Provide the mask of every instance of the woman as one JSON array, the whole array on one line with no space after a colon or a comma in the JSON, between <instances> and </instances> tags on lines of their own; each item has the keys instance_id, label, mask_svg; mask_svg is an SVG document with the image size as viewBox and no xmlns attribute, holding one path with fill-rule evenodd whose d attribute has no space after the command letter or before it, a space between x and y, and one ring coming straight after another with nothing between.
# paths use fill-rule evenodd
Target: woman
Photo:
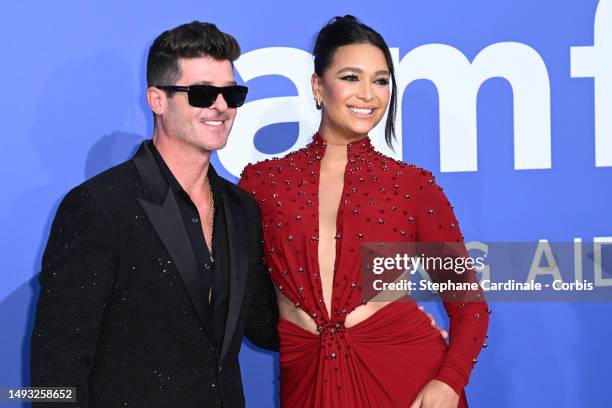
<instances>
[{"instance_id":1,"label":"woman","mask_svg":"<svg viewBox=\"0 0 612 408\"><path fill-rule=\"evenodd\" d=\"M429 172L389 158L374 150L367 135L382 118L389 103L389 113L386 124L386 139L389 145L394 137L394 120L397 96L392 60L386 43L379 34L351 16L335 17L319 32L314 50L315 72L311 79L316 106L323 112L319 129L308 146L281 159L268 160L245 168L239 184L252 194L261 207L266 261L278 291L281 382L281 405L292 407L467 407L464 389L476 358L484 342L488 321L487 305L483 302L445 302L450 319L450 343L449 347L414 302L368 302L361 299L359 244L366 242L462 242L462 236L449 203Z\"/></svg>"}]
</instances>

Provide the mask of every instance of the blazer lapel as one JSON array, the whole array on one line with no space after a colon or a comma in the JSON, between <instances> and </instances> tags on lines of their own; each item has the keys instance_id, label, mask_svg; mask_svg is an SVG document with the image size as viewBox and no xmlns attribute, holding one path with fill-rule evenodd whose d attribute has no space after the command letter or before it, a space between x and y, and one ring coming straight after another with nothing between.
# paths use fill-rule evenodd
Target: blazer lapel
<instances>
[{"instance_id":1,"label":"blazer lapel","mask_svg":"<svg viewBox=\"0 0 612 408\"><path fill-rule=\"evenodd\" d=\"M245 287L249 264L249 256L247 242L249 234L247 226L248 222L245 215L244 210L236 196L226 188L226 194L223 201L227 225L229 248L230 270L230 292L227 318L221 353L221 359L223 359L229 347L230 343L235 331L244 295Z\"/></svg>"},{"instance_id":2,"label":"blazer lapel","mask_svg":"<svg viewBox=\"0 0 612 408\"><path fill-rule=\"evenodd\" d=\"M149 141L145 141L140 147L133 159L144 184L147 199L138 198L138 201L147 215L156 232L173 261L183 281L195 310L204 327L207 328L207 315L205 309L207 297L200 282L197 265L189 239L183 223L179 208L173 193L165 179L148 147Z\"/></svg>"}]
</instances>

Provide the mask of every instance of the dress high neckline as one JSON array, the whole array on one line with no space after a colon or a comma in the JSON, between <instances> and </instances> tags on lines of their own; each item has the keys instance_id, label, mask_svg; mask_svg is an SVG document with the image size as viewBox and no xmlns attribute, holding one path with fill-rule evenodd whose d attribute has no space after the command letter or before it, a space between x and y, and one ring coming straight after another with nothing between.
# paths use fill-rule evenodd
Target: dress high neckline
<instances>
[{"instance_id":1,"label":"dress high neckline","mask_svg":"<svg viewBox=\"0 0 612 408\"><path fill-rule=\"evenodd\" d=\"M349 158L357 156L361 156L369 153L375 150L368 135L364 138L351 142L346 145L347 151ZM306 146L309 151L314 151L318 156L322 157L324 154L328 144L323 138L319 132L316 132L314 135L311 143Z\"/></svg>"}]
</instances>

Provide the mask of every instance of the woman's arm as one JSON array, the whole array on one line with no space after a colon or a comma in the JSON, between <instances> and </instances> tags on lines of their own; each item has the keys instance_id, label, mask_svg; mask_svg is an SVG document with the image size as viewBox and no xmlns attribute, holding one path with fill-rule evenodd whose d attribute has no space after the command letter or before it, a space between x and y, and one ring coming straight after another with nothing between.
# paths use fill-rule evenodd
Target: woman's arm
<instances>
[{"instance_id":1,"label":"woman's arm","mask_svg":"<svg viewBox=\"0 0 612 408\"><path fill-rule=\"evenodd\" d=\"M450 320L450 338L449 349L438 373L435 379L448 384L459 396L467 384L478 355L484 344L489 320L489 310L480 289L475 291L463 292L451 292L443 296L444 306ZM467 256L462 234L452 208L446 196L436 183L432 173L424 170L416 170L415 179L415 198L417 198L417 244L429 248L432 253L435 245L428 245L423 243L447 243L441 247L441 253L447 255L451 253L455 256ZM433 280L452 280L458 282L477 282L476 274L473 269L467 269L464 274L430 272Z\"/></svg>"}]
</instances>

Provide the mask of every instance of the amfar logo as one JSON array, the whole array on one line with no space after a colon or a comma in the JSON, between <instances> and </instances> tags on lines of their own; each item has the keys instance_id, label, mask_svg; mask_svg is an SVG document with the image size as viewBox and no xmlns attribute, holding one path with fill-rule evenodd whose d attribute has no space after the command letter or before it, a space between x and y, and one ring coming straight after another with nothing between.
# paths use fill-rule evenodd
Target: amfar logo
<instances>
[{"instance_id":1,"label":"amfar logo","mask_svg":"<svg viewBox=\"0 0 612 408\"><path fill-rule=\"evenodd\" d=\"M428 79L437 87L440 109L440 172L477 172L477 94L482 84L490 78L504 78L511 86L513 94L514 126L514 169L551 169L551 135L550 82L547 67L539 53L528 45L516 42L501 42L486 47L470 62L460 50L445 44L427 44L411 50L400 61L398 48L391 48L397 75L399 96L412 81ZM257 151L253 144L255 133L262 127L276 123L299 122L299 136L294 146L277 155L282 155L308 143L318 124L319 115L314 106L309 82L312 71L312 55L297 48L272 47L254 50L241 56L234 66L245 81L268 75L280 75L292 81L298 92L297 96L267 98L246 103L241 109L228 144L218 155L225 168L236 176L247 163L267 159L270 155ZM594 26L594 46L571 47L571 78L594 78L595 94L595 166L600 167L612 166L612 24L612 0L602 0L597 7ZM371 135L374 142L383 153L401 159L401 144L397 144L395 153L384 144L383 130L384 118ZM401 140L402 130L401 115L397 115L397 137ZM398 98L398 112L402 111L402 98ZM245 150L245 141L251 144Z\"/></svg>"}]
</instances>

